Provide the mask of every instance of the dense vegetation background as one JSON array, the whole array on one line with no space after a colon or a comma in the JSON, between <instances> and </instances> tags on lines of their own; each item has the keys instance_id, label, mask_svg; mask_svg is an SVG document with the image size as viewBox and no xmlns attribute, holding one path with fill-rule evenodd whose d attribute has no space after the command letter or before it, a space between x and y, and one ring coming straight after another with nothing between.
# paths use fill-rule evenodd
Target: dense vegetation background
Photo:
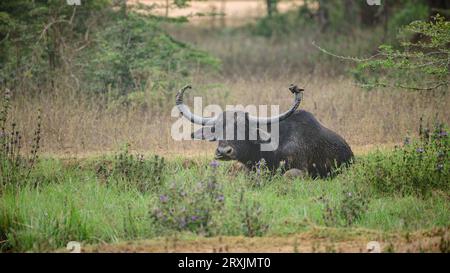
<instances>
[{"instance_id":1,"label":"dense vegetation background","mask_svg":"<svg viewBox=\"0 0 450 273\"><path fill-rule=\"evenodd\" d=\"M167 24L181 24L189 18L172 18L157 16L152 13L154 6L124 1L91 0L85 1L79 6L70 6L64 1L21 1L3 1L0 7L1 68L2 86L18 93L26 92L32 95L42 91L49 92L71 88L94 95L101 93L113 93L117 96L123 96L133 92L144 91L154 92L174 89L173 83L181 77L190 76L192 70L205 66L219 67L218 60L209 53L201 51L179 39L175 39L162 25ZM329 37L331 41L340 36L352 36L359 31L381 31L375 37L393 46L401 46L396 37L400 28L415 20L427 20L439 13L444 19L448 14L448 3L444 1L419 0L409 1L385 1L379 6L370 6L364 1L307 1L297 10L282 14L277 12L275 0L267 0L267 15L244 29L254 34L269 37L275 36L280 44L296 36L313 36L319 40ZM412 36L403 37L413 44L424 39L421 32L425 29L420 26L411 26L409 30L416 33ZM187 6L189 1L173 1L173 8ZM445 28L440 28L441 41L445 49L446 33ZM376 51L379 44L372 44L365 51ZM320 65L320 59L313 59L314 65ZM224 28L215 32L223 32Z\"/></svg>"}]
</instances>

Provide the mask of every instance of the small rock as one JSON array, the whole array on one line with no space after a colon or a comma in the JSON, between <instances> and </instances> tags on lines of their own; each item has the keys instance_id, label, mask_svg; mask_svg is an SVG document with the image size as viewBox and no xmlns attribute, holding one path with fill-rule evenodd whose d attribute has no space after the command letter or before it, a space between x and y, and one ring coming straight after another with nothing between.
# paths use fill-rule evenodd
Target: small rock
<instances>
[{"instance_id":1,"label":"small rock","mask_svg":"<svg viewBox=\"0 0 450 273\"><path fill-rule=\"evenodd\" d=\"M305 172L298 169L292 168L294 169L290 169L284 173L284 177L289 179L302 178L306 177L306 173Z\"/></svg>"}]
</instances>

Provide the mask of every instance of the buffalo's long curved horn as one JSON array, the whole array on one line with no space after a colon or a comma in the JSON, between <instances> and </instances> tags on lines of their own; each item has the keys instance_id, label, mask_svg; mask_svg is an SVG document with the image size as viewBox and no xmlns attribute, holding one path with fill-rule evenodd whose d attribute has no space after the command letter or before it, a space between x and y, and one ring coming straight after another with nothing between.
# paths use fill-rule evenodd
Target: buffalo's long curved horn
<instances>
[{"instance_id":1,"label":"buffalo's long curved horn","mask_svg":"<svg viewBox=\"0 0 450 273\"><path fill-rule=\"evenodd\" d=\"M249 121L250 123L269 124L267 125L274 123L279 122L287 118L294 113L299 106L301 102L303 94L304 89L299 88L295 85L290 84L292 85L288 88L295 96L294 104L292 106L289 110L277 116L271 117L257 117L249 116Z\"/></svg>"},{"instance_id":2,"label":"buffalo's long curved horn","mask_svg":"<svg viewBox=\"0 0 450 273\"><path fill-rule=\"evenodd\" d=\"M185 86L179 90L176 96L176 105L178 109L182 115L193 123L203 125L211 124L215 122L215 118L206 118L193 114L185 104L184 105L183 98L184 92L188 89L189 89L193 88L189 85Z\"/></svg>"}]
</instances>

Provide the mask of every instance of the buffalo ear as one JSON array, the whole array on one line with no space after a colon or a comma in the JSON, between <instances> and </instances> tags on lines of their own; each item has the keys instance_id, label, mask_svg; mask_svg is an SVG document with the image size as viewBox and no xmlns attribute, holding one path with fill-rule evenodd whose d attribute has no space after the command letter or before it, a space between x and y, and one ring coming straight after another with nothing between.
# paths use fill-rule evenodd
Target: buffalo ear
<instances>
[{"instance_id":1,"label":"buffalo ear","mask_svg":"<svg viewBox=\"0 0 450 273\"><path fill-rule=\"evenodd\" d=\"M191 134L191 138L194 139L201 140L216 141L217 139L214 133L214 127L208 126L206 126L199 129L193 133Z\"/></svg>"}]
</instances>

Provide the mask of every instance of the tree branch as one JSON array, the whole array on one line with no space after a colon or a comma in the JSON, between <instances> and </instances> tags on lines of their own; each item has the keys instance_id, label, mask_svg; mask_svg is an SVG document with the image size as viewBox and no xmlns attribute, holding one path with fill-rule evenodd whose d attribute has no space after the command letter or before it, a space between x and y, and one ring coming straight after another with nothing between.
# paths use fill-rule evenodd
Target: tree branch
<instances>
[{"instance_id":1,"label":"tree branch","mask_svg":"<svg viewBox=\"0 0 450 273\"><path fill-rule=\"evenodd\" d=\"M363 62L368 61L378 56L383 55L380 53L378 53L374 55L367 58L362 59L354 57L337 55L326 50L316 44L314 40L311 44L322 52L326 54L340 59L352 61L357 62Z\"/></svg>"}]
</instances>

